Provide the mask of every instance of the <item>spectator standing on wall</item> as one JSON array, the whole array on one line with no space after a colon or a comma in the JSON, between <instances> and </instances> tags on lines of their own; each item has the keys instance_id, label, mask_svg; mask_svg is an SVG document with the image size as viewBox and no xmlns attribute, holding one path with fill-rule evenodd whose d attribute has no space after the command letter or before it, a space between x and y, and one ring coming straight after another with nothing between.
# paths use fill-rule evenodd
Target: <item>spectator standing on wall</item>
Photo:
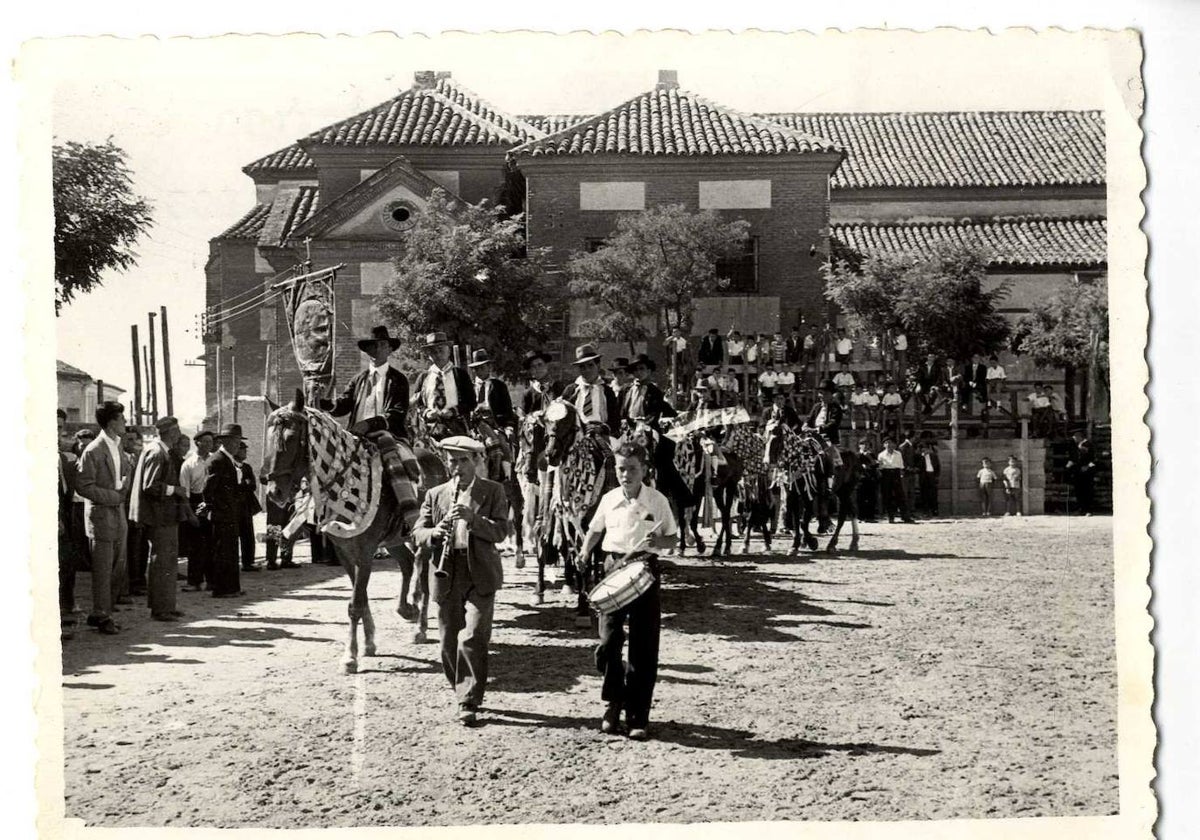
<instances>
[{"instance_id":1,"label":"spectator standing on wall","mask_svg":"<svg viewBox=\"0 0 1200 840\"><path fill-rule=\"evenodd\" d=\"M711 328L701 339L697 353L697 359L700 366L706 369L710 369L721 365L724 360L724 342L716 328Z\"/></svg>"},{"instance_id":2,"label":"spectator standing on wall","mask_svg":"<svg viewBox=\"0 0 1200 840\"><path fill-rule=\"evenodd\" d=\"M894 382L887 382L886 391L881 400L882 410L881 427L884 432L893 436L898 436L900 423L900 414L904 399Z\"/></svg>"},{"instance_id":3,"label":"spectator standing on wall","mask_svg":"<svg viewBox=\"0 0 1200 840\"><path fill-rule=\"evenodd\" d=\"M839 365L845 364L847 365L852 361L853 346L853 342L848 335L845 328L838 328L835 349L836 360Z\"/></svg>"},{"instance_id":4,"label":"spectator standing on wall","mask_svg":"<svg viewBox=\"0 0 1200 840\"><path fill-rule=\"evenodd\" d=\"M741 366L746 363L745 356L746 343L743 339L740 331L732 327L732 324L726 340L726 350L728 358L728 365Z\"/></svg>"},{"instance_id":5,"label":"spectator standing on wall","mask_svg":"<svg viewBox=\"0 0 1200 840\"><path fill-rule=\"evenodd\" d=\"M785 343L785 363L789 365L796 366L802 364L804 353L804 339L800 334L798 325L791 328L790 334Z\"/></svg>"},{"instance_id":6,"label":"spectator standing on wall","mask_svg":"<svg viewBox=\"0 0 1200 840\"><path fill-rule=\"evenodd\" d=\"M778 375L774 369L774 365L772 359L766 359L763 370L758 378L759 394L763 405L769 404L772 400L778 384Z\"/></svg>"},{"instance_id":7,"label":"spectator standing on wall","mask_svg":"<svg viewBox=\"0 0 1200 840\"><path fill-rule=\"evenodd\" d=\"M1005 369L995 354L989 357L986 375L987 390L993 405L1000 408L1000 399L1005 392L1005 387L1007 378Z\"/></svg>"},{"instance_id":8,"label":"spectator standing on wall","mask_svg":"<svg viewBox=\"0 0 1200 840\"><path fill-rule=\"evenodd\" d=\"M787 345L781 333L776 331L771 342L772 359L775 365L779 367L787 363Z\"/></svg>"},{"instance_id":9,"label":"spectator standing on wall","mask_svg":"<svg viewBox=\"0 0 1200 840\"><path fill-rule=\"evenodd\" d=\"M876 388L864 385L860 395L860 404L868 429L872 430L879 428L879 414L881 398Z\"/></svg>"},{"instance_id":10,"label":"spectator standing on wall","mask_svg":"<svg viewBox=\"0 0 1200 840\"><path fill-rule=\"evenodd\" d=\"M901 331L897 331L894 336L893 341L893 348L895 364L895 370L893 374L897 379L903 379L907 371L907 358L908 342L905 333Z\"/></svg>"}]
</instances>

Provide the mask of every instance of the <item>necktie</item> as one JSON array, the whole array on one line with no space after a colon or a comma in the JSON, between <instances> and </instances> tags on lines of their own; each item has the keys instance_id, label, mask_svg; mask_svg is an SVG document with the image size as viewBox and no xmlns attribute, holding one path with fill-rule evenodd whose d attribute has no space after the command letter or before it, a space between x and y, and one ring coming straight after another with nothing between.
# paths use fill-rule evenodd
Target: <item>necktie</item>
<instances>
[{"instance_id":1,"label":"necktie","mask_svg":"<svg viewBox=\"0 0 1200 840\"><path fill-rule=\"evenodd\" d=\"M435 385L434 408L440 410L446 408L446 394L444 376L444 372L439 370L436 375L437 377Z\"/></svg>"},{"instance_id":2,"label":"necktie","mask_svg":"<svg viewBox=\"0 0 1200 840\"><path fill-rule=\"evenodd\" d=\"M477 403L484 404L486 395L486 380L479 380L477 387Z\"/></svg>"}]
</instances>

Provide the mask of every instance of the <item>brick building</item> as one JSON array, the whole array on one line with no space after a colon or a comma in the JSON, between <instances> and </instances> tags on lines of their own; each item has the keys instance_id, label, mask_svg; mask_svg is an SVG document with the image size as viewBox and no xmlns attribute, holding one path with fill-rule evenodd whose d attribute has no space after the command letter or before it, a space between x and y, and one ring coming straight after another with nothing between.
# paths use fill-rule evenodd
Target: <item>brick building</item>
<instances>
[{"instance_id":1,"label":"brick building","mask_svg":"<svg viewBox=\"0 0 1200 840\"><path fill-rule=\"evenodd\" d=\"M364 363L352 340L374 324L373 299L388 277L399 240L436 186L467 202L490 201L524 206L531 245L552 247L557 258L585 249L609 235L619 214L670 202L748 220L751 238L745 258L726 267L733 284L725 295L696 302L696 332L737 322L749 331L785 330L803 316L813 322L835 317L823 299L820 267L835 246L866 253L922 250L943 239L977 241L995 252L991 274L1012 287L1006 308L1014 318L1072 278L1104 275L1106 268L1104 124L1100 112L819 113L742 114L686 91L668 70L651 89L599 115L509 115L454 81L448 73L418 72L411 87L378 106L313 133L243 168L256 187L256 205L211 242L206 274L209 311L219 313L207 338L209 414L217 415L217 379L220 372L223 415L231 416L233 393L260 395L268 345L278 362L278 380L285 391L297 383L287 330L276 300L261 298L272 278L309 256L315 269L345 263L338 275L337 376L343 383ZM1006 358L1014 381L1062 381L1062 372L1036 371L1026 362ZM576 342L582 307L566 314L555 354Z\"/></svg>"}]
</instances>

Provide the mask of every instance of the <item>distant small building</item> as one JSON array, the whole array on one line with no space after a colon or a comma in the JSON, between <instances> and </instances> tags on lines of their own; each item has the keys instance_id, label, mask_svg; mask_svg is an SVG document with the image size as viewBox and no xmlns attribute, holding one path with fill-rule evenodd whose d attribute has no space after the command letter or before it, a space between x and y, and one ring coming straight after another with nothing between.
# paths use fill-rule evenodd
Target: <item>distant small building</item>
<instances>
[{"instance_id":1,"label":"distant small building","mask_svg":"<svg viewBox=\"0 0 1200 840\"><path fill-rule=\"evenodd\" d=\"M86 372L62 361L57 359L58 407L64 410L70 423L92 423L98 400L98 381ZM122 395L126 393L125 389L107 382L103 382L103 399L121 401Z\"/></svg>"}]
</instances>

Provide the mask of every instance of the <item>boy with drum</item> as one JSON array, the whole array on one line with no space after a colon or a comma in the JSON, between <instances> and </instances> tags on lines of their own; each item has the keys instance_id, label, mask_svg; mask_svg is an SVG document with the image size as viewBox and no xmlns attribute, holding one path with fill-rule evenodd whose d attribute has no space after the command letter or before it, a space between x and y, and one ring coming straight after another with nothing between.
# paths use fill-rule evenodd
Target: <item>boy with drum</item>
<instances>
[{"instance_id":1,"label":"boy with drum","mask_svg":"<svg viewBox=\"0 0 1200 840\"><path fill-rule=\"evenodd\" d=\"M661 492L643 483L647 453L635 443L623 442L615 451L615 467L620 486L602 496L575 564L582 570L598 544L606 555L606 573L611 576L630 559L645 560L653 580L647 589L624 607L599 615L599 641L595 655L597 668L603 677L602 699L608 703L601 724L602 733L619 734L621 709L625 710L629 738L646 741L649 712L657 676L661 616L660 599L660 571L654 549L674 547L679 533L669 501ZM622 662L626 618L629 625L629 648L627 664Z\"/></svg>"}]
</instances>

